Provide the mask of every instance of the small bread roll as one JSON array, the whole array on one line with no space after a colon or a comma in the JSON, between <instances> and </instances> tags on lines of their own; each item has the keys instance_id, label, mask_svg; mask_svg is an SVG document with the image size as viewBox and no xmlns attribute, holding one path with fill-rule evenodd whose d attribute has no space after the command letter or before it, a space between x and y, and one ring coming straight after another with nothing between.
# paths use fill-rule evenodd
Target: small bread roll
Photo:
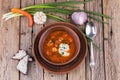
<instances>
[{"instance_id":1,"label":"small bread roll","mask_svg":"<svg viewBox=\"0 0 120 80\"><path fill-rule=\"evenodd\" d=\"M20 50L11 58L19 60L26 56L27 55L26 51L22 50Z\"/></svg>"},{"instance_id":2,"label":"small bread roll","mask_svg":"<svg viewBox=\"0 0 120 80\"><path fill-rule=\"evenodd\" d=\"M29 57L29 55L27 55L22 59L20 60L17 66L17 69L24 74L27 74L27 68Z\"/></svg>"}]
</instances>

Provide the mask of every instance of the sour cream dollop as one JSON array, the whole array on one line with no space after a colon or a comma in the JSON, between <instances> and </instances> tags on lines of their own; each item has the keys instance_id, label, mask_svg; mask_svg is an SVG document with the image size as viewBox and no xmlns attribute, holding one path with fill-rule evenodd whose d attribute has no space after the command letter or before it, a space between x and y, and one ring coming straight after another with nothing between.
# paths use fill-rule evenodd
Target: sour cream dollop
<instances>
[{"instance_id":1,"label":"sour cream dollop","mask_svg":"<svg viewBox=\"0 0 120 80\"><path fill-rule=\"evenodd\" d=\"M61 43L59 46L59 51L58 49L60 55L61 54L63 56L69 56L70 54L68 51L70 50L69 45L64 43Z\"/></svg>"}]
</instances>

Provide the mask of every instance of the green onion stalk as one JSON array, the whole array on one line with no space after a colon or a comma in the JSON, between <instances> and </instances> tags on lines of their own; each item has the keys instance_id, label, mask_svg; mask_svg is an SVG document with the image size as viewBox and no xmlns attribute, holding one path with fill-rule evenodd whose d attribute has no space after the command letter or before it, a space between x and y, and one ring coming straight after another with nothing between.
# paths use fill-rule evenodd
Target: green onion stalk
<instances>
[{"instance_id":1,"label":"green onion stalk","mask_svg":"<svg viewBox=\"0 0 120 80\"><path fill-rule=\"evenodd\" d=\"M104 24L108 24L108 22L106 22L103 20L102 19L102 18L111 19L112 19L112 18L104 14L97 12L90 11L86 10L78 10L74 9L79 7L75 6L75 4L85 4L94 0L86 0L84 1L70 1L60 2L56 2L41 4L30 6L20 9L23 10L31 14L32 15L33 15L37 12L41 11L45 13L46 13L47 17L58 21L69 22L70 22L70 21L59 16L56 16L54 13L54 15L49 13L49 12L61 14L66 15L72 15L72 13L77 12L86 12L88 15L89 13L88 17L99 22ZM9 13L4 14L2 18L6 20L8 20L14 17L23 16L23 15L18 13L8 12ZM87 38L85 39L89 40L91 39Z\"/></svg>"},{"instance_id":2,"label":"green onion stalk","mask_svg":"<svg viewBox=\"0 0 120 80\"><path fill-rule=\"evenodd\" d=\"M55 2L43 4L41 4L30 6L23 8L21 9L27 11L28 12L32 15L35 15L33 14L39 11L45 12L46 13L50 12L62 14L66 15L70 15L74 12L76 11L72 9L75 8L76 8L78 7L74 5L74 6L71 5L76 4L84 4L92 1L94 0L88 0L84 1L71 1L59 2ZM89 14L89 18L90 18L102 23L108 24L109 23L102 20L102 19L97 17L97 18L93 16L99 16L105 18L110 19L112 18L108 16L101 13L95 12L84 10L79 10L77 11L82 11L88 13ZM14 17L21 16L23 15L18 13L8 12L10 13L7 13L3 15L3 19L8 20ZM48 17L56 20L61 21L67 22L69 21L61 17L55 15L47 14ZM69 8L70 9L67 8L68 6ZM65 8L60 8L63 7Z\"/></svg>"}]
</instances>

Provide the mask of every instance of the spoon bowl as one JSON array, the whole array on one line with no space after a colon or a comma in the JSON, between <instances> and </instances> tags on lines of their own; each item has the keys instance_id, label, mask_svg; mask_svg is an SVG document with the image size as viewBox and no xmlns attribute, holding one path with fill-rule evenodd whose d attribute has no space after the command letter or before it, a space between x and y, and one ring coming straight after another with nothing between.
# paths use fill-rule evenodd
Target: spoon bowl
<instances>
[{"instance_id":1,"label":"spoon bowl","mask_svg":"<svg viewBox=\"0 0 120 80\"><path fill-rule=\"evenodd\" d=\"M86 34L89 38L93 39L96 35L97 31L97 29L94 24L93 22L88 22L86 26Z\"/></svg>"}]
</instances>

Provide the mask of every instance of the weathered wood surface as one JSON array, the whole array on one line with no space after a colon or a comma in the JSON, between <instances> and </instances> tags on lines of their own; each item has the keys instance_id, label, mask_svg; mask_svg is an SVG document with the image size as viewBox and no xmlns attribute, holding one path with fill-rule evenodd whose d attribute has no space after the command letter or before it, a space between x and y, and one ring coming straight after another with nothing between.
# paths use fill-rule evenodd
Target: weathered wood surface
<instances>
[{"instance_id":1,"label":"weathered wood surface","mask_svg":"<svg viewBox=\"0 0 120 80\"><path fill-rule=\"evenodd\" d=\"M120 22L119 24L120 16L120 0L94 0L93 2L83 5L77 5L80 6L80 9L85 9L93 11L102 12L113 17L113 19L108 21L109 25L102 24L98 22L94 21L96 26L98 26L98 32L97 36L94 41L102 50L103 51L98 51L98 50L94 48L94 50L96 66L94 71L91 71L89 67L89 55L87 56L86 61L85 61L78 67L74 70L70 72L67 74L57 75L42 69L36 62L30 62L29 67L28 74L26 75L21 74L20 72L16 70L16 66L18 62L16 59L16 61L11 59L11 58L19 49L23 49L27 51L31 56L32 54L31 47L35 36L38 32L45 25L34 25L33 28L28 28L28 20L24 17L19 18L17 17L7 21L2 20L2 15L7 12L10 11L11 8L15 7L20 8L31 5L42 3L51 2L53 2L68 1L66 0L20 0L0 0L0 80L120 80L120 56L119 52L120 46L120 31L119 33L120 27ZM46 23L48 24L56 21L50 20ZM59 15L65 18L67 18L67 16ZM107 18L103 20L107 21ZM82 0L77 0L80 1L84 1Z\"/></svg>"},{"instance_id":2,"label":"weathered wood surface","mask_svg":"<svg viewBox=\"0 0 120 80\"><path fill-rule=\"evenodd\" d=\"M35 30L38 29L39 31L40 24L39 26L35 25L34 26L33 28L28 28L28 23L29 23L27 18L23 17L21 17L21 21L20 32L20 49L26 50L31 56L32 54L31 48L32 46L32 42L35 35L37 31ZM33 63L31 62L28 67L28 75L27 76L23 74L20 74L20 80L34 80L36 78L39 80L43 80L43 69L38 67L39 66L35 63ZM28 0L30 1L24 0L22 0L21 3L21 8L32 5L39 3L43 3L40 1L38 3L38 0L34 1L35 0Z\"/></svg>"},{"instance_id":3,"label":"weathered wood surface","mask_svg":"<svg viewBox=\"0 0 120 80\"><path fill-rule=\"evenodd\" d=\"M104 58L103 47L104 49L103 44L103 28L102 24L98 22L93 20L93 23L94 21L96 28L97 26L97 34L95 38L94 37L94 41L101 49L101 51L97 50L94 48L95 63L95 65L96 65L94 70L92 71L89 66L89 56L87 56L86 62L86 66L87 74L86 72L87 75L86 76L87 80L105 80L104 65ZM101 12L102 14L102 1L100 0L94 0L94 1L90 3L85 5L85 8L88 10L97 12Z\"/></svg>"},{"instance_id":4,"label":"weathered wood surface","mask_svg":"<svg viewBox=\"0 0 120 80\"><path fill-rule=\"evenodd\" d=\"M120 41L120 27L119 29L120 24L119 19L120 21L120 13L119 15L120 9L120 0L115 0L117 1L111 0L103 0L103 7L104 11L103 11L104 13L109 15L112 16L113 20L109 20L110 25L109 23L109 25L104 25L104 46L105 62L105 70L106 80L120 80L120 52L119 54L120 47L120 43L119 45Z\"/></svg>"},{"instance_id":5,"label":"weathered wood surface","mask_svg":"<svg viewBox=\"0 0 120 80\"><path fill-rule=\"evenodd\" d=\"M77 68L73 71L69 73L68 74L68 80L75 80L73 79L80 80L85 80L85 61L83 62L82 63L79 67L78 65L78 68ZM80 8L78 9L84 9L84 4L80 5L76 5ZM75 0L78 1L85 1L83 0Z\"/></svg>"},{"instance_id":6,"label":"weathered wood surface","mask_svg":"<svg viewBox=\"0 0 120 80\"><path fill-rule=\"evenodd\" d=\"M11 80L16 79L14 80L19 80L19 73L15 68L17 64L17 61L13 61L11 58L14 54L15 53L16 53L19 48L19 18L15 18L5 22L1 19L3 14L9 11L10 8L15 7L20 7L20 3L19 5L20 1L18 0L11 1L9 0L0 0L0 29L1 27L0 32L0 46L1 44L0 49L0 80Z\"/></svg>"}]
</instances>

